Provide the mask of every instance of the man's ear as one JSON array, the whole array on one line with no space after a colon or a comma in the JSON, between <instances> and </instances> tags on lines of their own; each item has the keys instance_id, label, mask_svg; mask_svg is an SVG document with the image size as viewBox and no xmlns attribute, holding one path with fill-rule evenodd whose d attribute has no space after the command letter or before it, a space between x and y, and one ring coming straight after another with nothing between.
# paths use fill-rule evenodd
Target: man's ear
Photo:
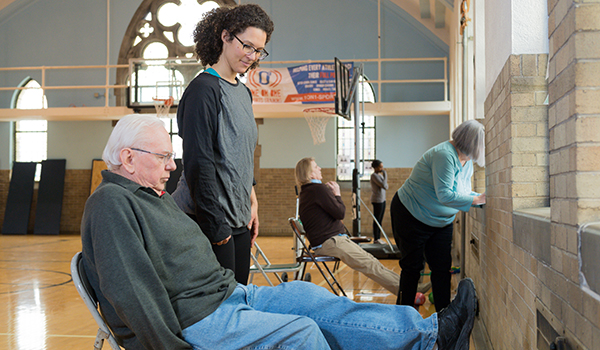
<instances>
[{"instance_id":1,"label":"man's ear","mask_svg":"<svg viewBox=\"0 0 600 350\"><path fill-rule=\"evenodd\" d=\"M125 148L120 151L120 159L122 164L121 167L123 169L127 172L131 174L135 173L134 159L132 150L128 148Z\"/></svg>"}]
</instances>

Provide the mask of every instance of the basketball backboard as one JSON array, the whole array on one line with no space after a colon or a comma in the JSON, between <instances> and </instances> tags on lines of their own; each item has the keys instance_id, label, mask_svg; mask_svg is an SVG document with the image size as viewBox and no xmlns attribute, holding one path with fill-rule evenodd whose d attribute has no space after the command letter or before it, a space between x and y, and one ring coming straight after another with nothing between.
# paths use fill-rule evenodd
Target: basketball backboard
<instances>
[{"instance_id":1,"label":"basketball backboard","mask_svg":"<svg viewBox=\"0 0 600 350\"><path fill-rule=\"evenodd\" d=\"M350 69L337 58L334 58L335 80L335 113L340 116L349 120L350 120L350 116L348 112L348 100L350 89Z\"/></svg>"}]
</instances>

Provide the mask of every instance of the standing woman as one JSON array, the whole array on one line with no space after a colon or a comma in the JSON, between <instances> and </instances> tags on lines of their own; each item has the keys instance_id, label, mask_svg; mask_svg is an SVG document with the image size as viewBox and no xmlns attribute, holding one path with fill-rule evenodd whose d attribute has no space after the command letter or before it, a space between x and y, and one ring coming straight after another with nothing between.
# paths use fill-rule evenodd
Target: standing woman
<instances>
[{"instance_id":1,"label":"standing woman","mask_svg":"<svg viewBox=\"0 0 600 350\"><path fill-rule=\"evenodd\" d=\"M237 77L258 66L258 62L268 55L265 46L269 40L274 27L267 13L257 5L246 4L229 8L221 7L208 12L198 24L194 32L195 52L206 69L193 80L186 89L180 101L177 112L179 134L183 139L183 162L185 171L173 196L184 211L194 218L211 242L215 253L221 265L234 271L238 283L247 284L250 264L250 250L258 234L258 205L254 187L254 152L257 141L257 129L253 113L251 92Z\"/></svg>"},{"instance_id":2,"label":"standing woman","mask_svg":"<svg viewBox=\"0 0 600 350\"><path fill-rule=\"evenodd\" d=\"M386 191L388 188L387 173L384 169L383 164L381 160L375 159L372 163L372 167L374 171L371 175L370 180L371 188L372 190L371 201L373 208L374 221L373 222L373 231L374 243L379 244L386 244L381 238L380 225L382 226L383 218L385 213L386 201Z\"/></svg>"},{"instance_id":3,"label":"standing woman","mask_svg":"<svg viewBox=\"0 0 600 350\"><path fill-rule=\"evenodd\" d=\"M410 176L393 198L390 209L394 236L401 255L399 263L401 267L400 288L401 292L396 304L413 306L421 271L424 266L424 254L431 271L431 280L436 309L438 312L450 304L451 270L452 261L451 250L454 218L458 211L469 211L471 206L485 204L486 196L471 191L471 179L473 172L473 160L481 166L485 166L484 140L485 136L483 125L472 119L459 125L452 133L452 140L443 142L428 150L415 165Z\"/></svg>"}]
</instances>

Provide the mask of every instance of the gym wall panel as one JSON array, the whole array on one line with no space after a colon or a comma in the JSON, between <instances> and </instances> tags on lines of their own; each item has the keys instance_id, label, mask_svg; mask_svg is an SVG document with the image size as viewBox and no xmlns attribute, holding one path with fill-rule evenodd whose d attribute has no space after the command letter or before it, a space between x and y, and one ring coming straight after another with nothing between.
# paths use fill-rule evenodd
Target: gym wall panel
<instances>
[{"instance_id":1,"label":"gym wall panel","mask_svg":"<svg viewBox=\"0 0 600 350\"><path fill-rule=\"evenodd\" d=\"M294 168L298 160L305 157L314 157L320 166L324 168L335 168L336 164L335 153L335 118L330 118L326 127L325 134L326 143L318 145L314 145L309 126L307 122L304 118L265 119L264 124L259 126L259 143L262 148L262 153L260 163L260 168Z\"/></svg>"},{"instance_id":2,"label":"gym wall panel","mask_svg":"<svg viewBox=\"0 0 600 350\"><path fill-rule=\"evenodd\" d=\"M102 157L102 153L112 129L112 125L111 121L56 121L48 123L48 158L63 158L67 159L67 169L89 169L92 159L97 159Z\"/></svg>"},{"instance_id":3,"label":"gym wall panel","mask_svg":"<svg viewBox=\"0 0 600 350\"><path fill-rule=\"evenodd\" d=\"M413 116L379 117L376 120L377 133L376 148L377 158L383 161L386 168L412 168L420 158L425 151L437 144L449 139L449 121L448 116Z\"/></svg>"}]
</instances>

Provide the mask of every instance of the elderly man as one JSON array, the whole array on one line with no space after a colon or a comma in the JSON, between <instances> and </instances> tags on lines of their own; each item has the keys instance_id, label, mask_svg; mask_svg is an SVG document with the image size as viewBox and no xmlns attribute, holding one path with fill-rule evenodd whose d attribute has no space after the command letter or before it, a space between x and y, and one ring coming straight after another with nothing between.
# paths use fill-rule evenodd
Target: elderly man
<instances>
[{"instance_id":1,"label":"elderly man","mask_svg":"<svg viewBox=\"0 0 600 350\"><path fill-rule=\"evenodd\" d=\"M313 284L300 281L280 284L276 287L244 286L235 282L233 272L221 267L212 251L211 244L195 222L179 209L164 187L175 165L169 136L158 118L151 116L131 115L119 120L107 143L103 157L109 168L102 173L103 181L87 201L82 223L83 267L98 298L102 312L121 345L128 349L361 349L367 344L370 349L468 349L469 336L478 305L472 280L464 280L459 284L457 297L447 310L424 320L414 308L405 306L356 303L344 297L339 297Z\"/></svg>"}]
</instances>

